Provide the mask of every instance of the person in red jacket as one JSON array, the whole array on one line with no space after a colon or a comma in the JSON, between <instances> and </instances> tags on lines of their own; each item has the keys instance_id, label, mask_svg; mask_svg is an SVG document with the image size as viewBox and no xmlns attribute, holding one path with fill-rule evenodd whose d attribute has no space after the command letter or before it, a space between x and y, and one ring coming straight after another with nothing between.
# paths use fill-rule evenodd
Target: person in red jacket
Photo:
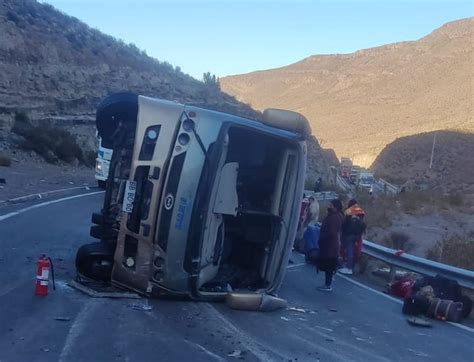
<instances>
[{"instance_id":1,"label":"person in red jacket","mask_svg":"<svg viewBox=\"0 0 474 362\"><path fill-rule=\"evenodd\" d=\"M342 204L340 200L336 199L331 201L328 207L328 213L322 223L320 232L319 245L320 251L319 258L317 262L317 269L325 272L325 284L317 289L319 290L324 291L332 291L332 287L331 287L333 276L337 269L340 246L340 237L344 215L342 209Z\"/></svg>"}]
</instances>

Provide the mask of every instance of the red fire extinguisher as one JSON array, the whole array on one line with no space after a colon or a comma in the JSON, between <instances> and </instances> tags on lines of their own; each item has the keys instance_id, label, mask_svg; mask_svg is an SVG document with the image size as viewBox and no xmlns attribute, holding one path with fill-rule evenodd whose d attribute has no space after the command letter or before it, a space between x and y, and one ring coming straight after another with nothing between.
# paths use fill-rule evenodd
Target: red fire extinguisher
<instances>
[{"instance_id":1,"label":"red fire extinguisher","mask_svg":"<svg viewBox=\"0 0 474 362\"><path fill-rule=\"evenodd\" d=\"M35 291L35 295L40 296L46 296L48 293L48 287L50 271L51 273L53 284L53 290L55 290L55 286L54 271L52 262L51 258L50 258L43 254L39 258L37 264L36 280Z\"/></svg>"}]
</instances>

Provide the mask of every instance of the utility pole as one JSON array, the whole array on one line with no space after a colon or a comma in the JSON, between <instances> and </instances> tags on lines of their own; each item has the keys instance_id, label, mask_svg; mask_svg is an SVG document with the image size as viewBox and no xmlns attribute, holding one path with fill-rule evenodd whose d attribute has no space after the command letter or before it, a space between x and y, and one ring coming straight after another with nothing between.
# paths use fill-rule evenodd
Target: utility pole
<instances>
[{"instance_id":1,"label":"utility pole","mask_svg":"<svg viewBox=\"0 0 474 362\"><path fill-rule=\"evenodd\" d=\"M434 135L432 147L430 162L429 169L433 168L432 167L434 155L435 146L436 142L436 135L438 134L434 133Z\"/></svg>"}]
</instances>

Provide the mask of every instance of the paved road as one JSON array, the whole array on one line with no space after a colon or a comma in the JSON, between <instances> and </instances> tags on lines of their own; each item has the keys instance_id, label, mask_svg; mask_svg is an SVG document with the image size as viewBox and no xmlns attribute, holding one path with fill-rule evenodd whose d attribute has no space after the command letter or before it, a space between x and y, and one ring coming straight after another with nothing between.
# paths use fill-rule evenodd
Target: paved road
<instances>
[{"instance_id":1,"label":"paved road","mask_svg":"<svg viewBox=\"0 0 474 362\"><path fill-rule=\"evenodd\" d=\"M102 299L90 298L66 286L64 282L74 277L73 263L76 247L89 240L88 233L90 214L99 208L102 193L32 209L0 221L0 361L143 361L160 360L181 361L236 360L239 356L247 361L261 360L302 361L310 360L333 361L472 361L473 333L445 323L436 323L432 329L420 329L408 326L401 313L399 304L341 278L336 278L334 292L328 294L316 291L315 287L322 282L322 275L317 276L311 266L301 265L299 256L293 256L295 264L290 265L280 295L288 299L291 306L302 310L286 310L270 313L230 311L224 304L216 304L161 300ZM53 257L59 281L58 289L45 298L34 297L33 292L36 257L43 252ZM152 311L141 311L130 308L131 303L150 304ZM57 321L55 317L68 317L71 321Z\"/></svg>"}]
</instances>

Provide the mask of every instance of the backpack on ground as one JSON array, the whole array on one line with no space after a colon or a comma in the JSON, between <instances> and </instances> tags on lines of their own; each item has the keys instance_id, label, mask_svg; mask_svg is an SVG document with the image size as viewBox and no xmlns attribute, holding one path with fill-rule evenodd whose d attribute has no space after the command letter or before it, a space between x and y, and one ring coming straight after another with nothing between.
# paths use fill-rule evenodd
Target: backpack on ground
<instances>
[{"instance_id":1,"label":"backpack on ground","mask_svg":"<svg viewBox=\"0 0 474 362\"><path fill-rule=\"evenodd\" d=\"M404 314L416 316L417 315L425 315L427 312L430 305L430 301L428 298L421 295L416 295L404 299L402 311Z\"/></svg>"},{"instance_id":2,"label":"backpack on ground","mask_svg":"<svg viewBox=\"0 0 474 362\"><path fill-rule=\"evenodd\" d=\"M411 294L412 296L412 287L415 282L413 279L405 277L390 284L388 292L389 294L402 298L408 298Z\"/></svg>"},{"instance_id":3,"label":"backpack on ground","mask_svg":"<svg viewBox=\"0 0 474 362\"><path fill-rule=\"evenodd\" d=\"M435 295L437 298L450 300L455 301L460 301L462 297L462 293L461 288L456 280L449 279L440 275L436 275L431 281L430 285L433 287Z\"/></svg>"}]
</instances>

